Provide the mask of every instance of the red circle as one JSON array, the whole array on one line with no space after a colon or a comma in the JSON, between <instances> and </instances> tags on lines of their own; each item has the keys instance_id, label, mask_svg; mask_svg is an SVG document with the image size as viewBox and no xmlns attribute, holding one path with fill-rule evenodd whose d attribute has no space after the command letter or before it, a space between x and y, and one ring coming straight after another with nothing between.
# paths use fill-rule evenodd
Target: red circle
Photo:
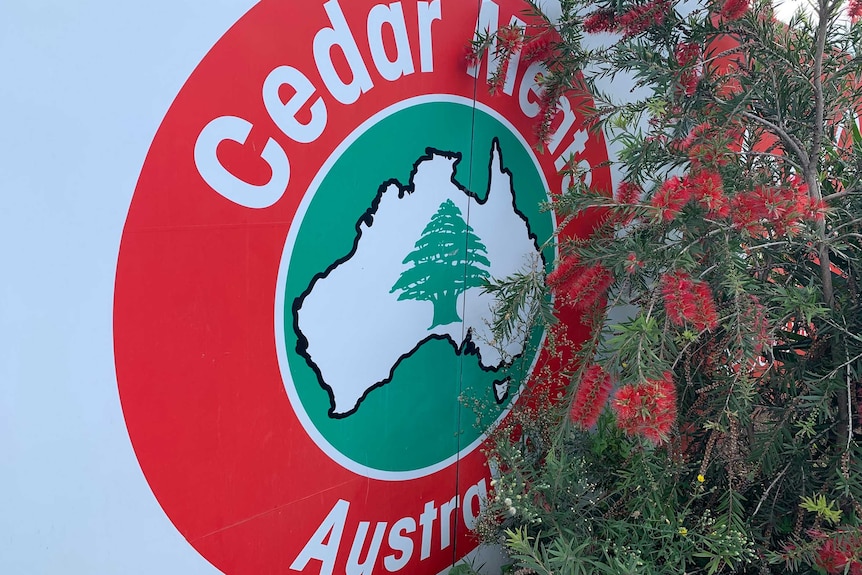
<instances>
[{"instance_id":1,"label":"red circle","mask_svg":"<svg viewBox=\"0 0 862 575\"><path fill-rule=\"evenodd\" d=\"M285 393L277 359L273 315L278 270L285 239L305 190L333 149L368 117L405 98L432 93L474 97L499 112L533 144L534 119L523 114L517 94L493 96L466 71L465 50L477 21L477 2L440 0L441 18L432 23L433 71L421 70L418 3L401 2L416 72L389 82L374 67L366 35L366 18L374 3L361 1L291 3L267 0L258 4L224 35L197 67L173 103L157 133L143 167L124 228L116 279L114 324L117 376L124 415L136 455L156 498L178 530L208 560L228 575L304 572L320 573L322 563L313 559L302 572L289 568L339 499L350 503L336 565L341 572L360 521L370 522L369 539L377 523L419 516L429 501L438 508L451 497L488 478L481 450L430 476L399 482L374 480L352 473L327 458L303 430ZM194 150L198 135L211 120L223 116L237 116L254 125L245 145L223 143L217 157L229 171L251 183L267 182L271 171L259 156L270 137L282 147L292 166L286 193L271 207L253 210L228 200L206 184L195 165ZM293 66L308 78L327 108L327 126L313 143L297 143L284 135L268 115L260 93L265 79L273 69L285 65ZM343 12L374 85L351 104L340 103L328 92L315 63L312 46L316 32L333 25L324 6ZM412 535L415 551L402 573L438 573L477 544L459 520L457 534L443 550L439 515L433 531L430 557L421 558L419 526ZM576 157L596 166L608 158L600 135L592 135L585 151ZM522 13L524 5L516 0L496 0L501 25ZM562 185L551 153L537 156L553 191ZM570 337L583 340L586 328L572 321ZM391 552L385 539L374 572L383 572L382 559ZM585 232L589 222L579 222L568 233ZM311 118L306 108L297 117L306 122ZM335 62L343 74L346 62ZM526 67L520 66L516 87Z\"/></svg>"}]
</instances>

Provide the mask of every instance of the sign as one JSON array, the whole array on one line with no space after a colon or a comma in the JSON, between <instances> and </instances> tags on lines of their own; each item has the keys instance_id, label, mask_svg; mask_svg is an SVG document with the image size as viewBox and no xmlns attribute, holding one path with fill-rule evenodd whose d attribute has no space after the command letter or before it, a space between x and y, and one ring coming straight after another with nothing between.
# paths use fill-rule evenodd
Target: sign
<instances>
[{"instance_id":1,"label":"sign","mask_svg":"<svg viewBox=\"0 0 862 575\"><path fill-rule=\"evenodd\" d=\"M384 3L333 0L300 4L263 0L235 24L208 53L177 96L151 145L128 213L117 270L114 323L117 377L125 420L139 462L153 493L177 529L208 561L227 574L439 573L477 547L471 532L491 481L481 448L487 434L519 399L521 382L548 358L540 329L508 341L495 341L488 327L495 302L482 289L483 282L553 262L554 215L538 205L567 184L558 172L570 162L596 167L608 157L601 134L586 132L575 102L563 98L547 153L535 154L533 131L540 110L539 63L512 56L499 94L491 96L484 82L495 70L493 50L477 68L467 65L466 47L475 30L522 23L522 2L439 0ZM584 327L574 321L568 337L586 338ZM575 222L565 233L584 233L589 223Z\"/></svg>"}]
</instances>

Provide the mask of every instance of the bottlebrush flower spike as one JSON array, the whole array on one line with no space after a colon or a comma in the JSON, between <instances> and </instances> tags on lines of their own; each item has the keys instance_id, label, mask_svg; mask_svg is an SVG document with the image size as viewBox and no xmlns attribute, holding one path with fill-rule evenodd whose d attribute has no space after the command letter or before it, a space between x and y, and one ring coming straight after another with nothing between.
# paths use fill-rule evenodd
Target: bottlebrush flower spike
<instances>
[{"instance_id":1,"label":"bottlebrush flower spike","mask_svg":"<svg viewBox=\"0 0 862 575\"><path fill-rule=\"evenodd\" d=\"M700 75L697 71L690 69L681 71L679 79L681 90L681 94L690 97L695 94L700 80Z\"/></svg>"},{"instance_id":2,"label":"bottlebrush flower spike","mask_svg":"<svg viewBox=\"0 0 862 575\"><path fill-rule=\"evenodd\" d=\"M675 51L674 56L678 65L683 68L680 74L679 80L683 93L687 96L692 96L695 92L700 79L700 72L697 66L699 62L701 54L701 49L699 45L692 43L679 43Z\"/></svg>"},{"instance_id":3,"label":"bottlebrush flower spike","mask_svg":"<svg viewBox=\"0 0 862 575\"><path fill-rule=\"evenodd\" d=\"M637 212L631 207L639 204L642 193L642 189L636 184L632 182L622 182L616 190L615 201L620 206L615 209L614 220L623 226L630 224L635 216Z\"/></svg>"},{"instance_id":4,"label":"bottlebrush flower spike","mask_svg":"<svg viewBox=\"0 0 862 575\"><path fill-rule=\"evenodd\" d=\"M586 310L602 298L613 283L614 278L610 271L599 264L581 269L580 273L572 274L570 281L566 282L566 286L565 300L576 309Z\"/></svg>"},{"instance_id":5,"label":"bottlebrush flower spike","mask_svg":"<svg viewBox=\"0 0 862 575\"><path fill-rule=\"evenodd\" d=\"M698 141L704 138L712 129L711 123L706 122L696 125L681 143L680 146L683 150L688 150Z\"/></svg>"},{"instance_id":6,"label":"bottlebrush flower spike","mask_svg":"<svg viewBox=\"0 0 862 575\"><path fill-rule=\"evenodd\" d=\"M467 44L464 57L468 66L478 66L481 60L481 53L478 47L471 42Z\"/></svg>"},{"instance_id":7,"label":"bottlebrush flower spike","mask_svg":"<svg viewBox=\"0 0 862 575\"><path fill-rule=\"evenodd\" d=\"M699 330L711 330L718 326L718 315L713 296L708 284L701 282L696 282L694 288L696 303L696 309L691 321L694 327Z\"/></svg>"},{"instance_id":8,"label":"bottlebrush flower spike","mask_svg":"<svg viewBox=\"0 0 862 575\"><path fill-rule=\"evenodd\" d=\"M636 184L632 182L622 182L617 189L615 201L620 204L634 205L639 204L642 193L642 189Z\"/></svg>"},{"instance_id":9,"label":"bottlebrush flower spike","mask_svg":"<svg viewBox=\"0 0 862 575\"><path fill-rule=\"evenodd\" d=\"M605 9L595 11L585 18L583 25L584 32L590 33L613 32L616 28L615 14L614 10Z\"/></svg>"},{"instance_id":10,"label":"bottlebrush flower spike","mask_svg":"<svg viewBox=\"0 0 862 575\"><path fill-rule=\"evenodd\" d=\"M552 55L554 46L550 38L546 33L542 35L534 38L524 45L523 52L525 62L543 61Z\"/></svg>"},{"instance_id":11,"label":"bottlebrush flower spike","mask_svg":"<svg viewBox=\"0 0 862 575\"><path fill-rule=\"evenodd\" d=\"M622 430L628 422L634 419L639 412L640 406L642 402L641 397L640 389L632 385L624 385L619 388L612 403L612 407L617 417L617 424Z\"/></svg>"},{"instance_id":12,"label":"bottlebrush flower spike","mask_svg":"<svg viewBox=\"0 0 862 575\"><path fill-rule=\"evenodd\" d=\"M491 94L499 94L502 90L504 86L506 77L502 71L506 66L508 62L508 58L501 58L499 68L501 71L493 75L491 79L488 80L488 87Z\"/></svg>"},{"instance_id":13,"label":"bottlebrush flower spike","mask_svg":"<svg viewBox=\"0 0 862 575\"><path fill-rule=\"evenodd\" d=\"M851 22L856 23L862 16L862 0L850 0L847 7L848 16L851 20Z\"/></svg>"},{"instance_id":14,"label":"bottlebrush flower spike","mask_svg":"<svg viewBox=\"0 0 862 575\"><path fill-rule=\"evenodd\" d=\"M758 186L753 192L737 194L731 205L731 218L734 226L747 232L753 236L765 234L766 225L771 225L778 234L792 233L797 230L802 220L806 219L818 221L825 217L826 205L822 202L811 199L808 194L808 188L801 179L793 177L787 186L776 187Z\"/></svg>"},{"instance_id":15,"label":"bottlebrush flower spike","mask_svg":"<svg viewBox=\"0 0 862 575\"><path fill-rule=\"evenodd\" d=\"M730 205L727 198L724 194L723 185L720 175L716 172L705 170L687 178L689 184L692 189L693 197L706 209L710 216L721 218L727 217L730 212Z\"/></svg>"},{"instance_id":16,"label":"bottlebrush flower spike","mask_svg":"<svg viewBox=\"0 0 862 575\"><path fill-rule=\"evenodd\" d=\"M556 268L547 276L546 281L547 285L553 289L558 287L564 282L568 280L575 268L579 263L579 258L574 255L568 255L559 260Z\"/></svg>"},{"instance_id":17,"label":"bottlebrush flower spike","mask_svg":"<svg viewBox=\"0 0 862 575\"><path fill-rule=\"evenodd\" d=\"M673 374L666 370L661 379L649 381L649 387L654 397L655 407L652 413L652 420L643 432L645 437L657 445L666 441L676 421L677 415L677 398L676 387L673 380Z\"/></svg>"},{"instance_id":18,"label":"bottlebrush flower spike","mask_svg":"<svg viewBox=\"0 0 862 575\"><path fill-rule=\"evenodd\" d=\"M815 561L816 565L831 575L838 575L846 572L858 574L862 572L862 564L857 558L862 550L862 539L857 536L846 536L838 538L830 538L825 540L816 552ZM825 538L825 534L813 531L808 532L815 540ZM849 571L846 570L849 565Z\"/></svg>"},{"instance_id":19,"label":"bottlebrush flower spike","mask_svg":"<svg viewBox=\"0 0 862 575\"><path fill-rule=\"evenodd\" d=\"M819 222L825 220L825 215L828 210L828 206L824 200L817 200L813 198L809 198L804 213L804 218L812 221Z\"/></svg>"},{"instance_id":20,"label":"bottlebrush flower spike","mask_svg":"<svg viewBox=\"0 0 862 575\"><path fill-rule=\"evenodd\" d=\"M667 316L673 324L680 326L694 316L697 304L694 292L694 282L687 273L678 272L663 275L660 282L660 290L662 295Z\"/></svg>"},{"instance_id":21,"label":"bottlebrush flower spike","mask_svg":"<svg viewBox=\"0 0 862 575\"><path fill-rule=\"evenodd\" d=\"M663 24L670 8L670 2L666 0L652 0L644 4L634 7L617 18L618 27L624 32L624 37L630 37L645 31L651 27Z\"/></svg>"},{"instance_id":22,"label":"bottlebrush flower spike","mask_svg":"<svg viewBox=\"0 0 862 575\"><path fill-rule=\"evenodd\" d=\"M763 232L764 228L761 220L765 219L767 215L764 203L764 198L763 187L757 186L754 191L747 193L740 193L735 196L731 204L731 219L734 226L738 229L744 230L753 236L758 235Z\"/></svg>"},{"instance_id":23,"label":"bottlebrush flower spike","mask_svg":"<svg viewBox=\"0 0 862 575\"><path fill-rule=\"evenodd\" d=\"M582 376L571 407L570 415L572 422L586 429L595 425L603 407L607 401L612 388L612 382L610 376L604 369L597 365L591 365Z\"/></svg>"},{"instance_id":24,"label":"bottlebrush flower spike","mask_svg":"<svg viewBox=\"0 0 862 575\"><path fill-rule=\"evenodd\" d=\"M691 197L691 188L682 180L677 176L675 176L663 183L651 200L652 207L656 208L664 221L670 221L674 219L688 202Z\"/></svg>"},{"instance_id":25,"label":"bottlebrush flower spike","mask_svg":"<svg viewBox=\"0 0 862 575\"><path fill-rule=\"evenodd\" d=\"M542 120L535 124L534 132L537 138L543 145L547 145L550 141L552 134L552 125L555 118L560 109L559 103L565 89L563 84L559 83L554 83L551 85L543 85L539 97L539 105L540 109L539 116Z\"/></svg>"},{"instance_id":26,"label":"bottlebrush flower spike","mask_svg":"<svg viewBox=\"0 0 862 575\"><path fill-rule=\"evenodd\" d=\"M668 319L674 324L680 326L689 323L698 330L712 330L718 325L718 315L712 293L708 285L704 282L693 280L685 271L662 275L660 289Z\"/></svg>"},{"instance_id":27,"label":"bottlebrush flower spike","mask_svg":"<svg viewBox=\"0 0 862 575\"><path fill-rule=\"evenodd\" d=\"M573 254L562 259L555 270L547 276L546 283L551 289L555 296L576 309L587 309L602 297L613 282L613 276L610 271L599 264L588 266L581 266L578 258Z\"/></svg>"},{"instance_id":28,"label":"bottlebrush flower spike","mask_svg":"<svg viewBox=\"0 0 862 575\"><path fill-rule=\"evenodd\" d=\"M524 38L522 30L518 27L514 25L506 26L500 28L497 33L498 49L511 53L519 50L523 45Z\"/></svg>"},{"instance_id":29,"label":"bottlebrush flower spike","mask_svg":"<svg viewBox=\"0 0 862 575\"><path fill-rule=\"evenodd\" d=\"M677 395L672 373L667 370L659 380L649 380L645 383L637 386L627 385L620 387L611 405L617 417L617 426L629 436L641 436L658 445L666 441L676 421L677 413Z\"/></svg>"},{"instance_id":30,"label":"bottlebrush flower spike","mask_svg":"<svg viewBox=\"0 0 862 575\"><path fill-rule=\"evenodd\" d=\"M637 255L633 252L628 254L626 259L625 270L628 274L633 274L640 269L644 267L644 262L638 259Z\"/></svg>"},{"instance_id":31,"label":"bottlebrush flower spike","mask_svg":"<svg viewBox=\"0 0 862 575\"><path fill-rule=\"evenodd\" d=\"M749 9L749 0L726 0L723 4L720 11L720 16L726 20L736 20L742 17Z\"/></svg>"},{"instance_id":32,"label":"bottlebrush flower spike","mask_svg":"<svg viewBox=\"0 0 862 575\"><path fill-rule=\"evenodd\" d=\"M684 42L677 45L674 55L678 65L685 66L697 63L701 55L701 49L699 45L692 43L686 43Z\"/></svg>"}]
</instances>

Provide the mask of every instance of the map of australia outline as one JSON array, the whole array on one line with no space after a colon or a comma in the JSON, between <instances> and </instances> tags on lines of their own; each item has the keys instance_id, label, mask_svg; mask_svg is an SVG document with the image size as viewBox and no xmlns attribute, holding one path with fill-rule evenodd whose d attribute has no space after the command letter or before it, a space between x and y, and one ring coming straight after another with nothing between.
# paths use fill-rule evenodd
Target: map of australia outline
<instances>
[{"instance_id":1,"label":"map of australia outline","mask_svg":"<svg viewBox=\"0 0 862 575\"><path fill-rule=\"evenodd\" d=\"M457 354L477 355L481 369L495 372L507 366L500 349L511 359L523 353L524 343L521 339L493 343L489 325L493 312L494 296L482 293L480 282L466 281L458 289L458 316L444 324L437 324L437 304L426 297L408 297L403 274L417 264L414 255L434 222L443 212L450 221L463 221L465 240L475 238L478 248L467 252L478 261L468 263L454 255L457 248L435 259L456 258L451 262L486 277L501 278L514 274L542 256L526 217L517 209L511 172L503 166L503 153L497 138L493 138L490 150L488 188L484 200L458 183L454 174L462 154L430 148L415 162L407 185L393 179L382 183L369 209L359 219L352 251L313 277L308 287L293 303L293 327L298 337L297 350L316 374L318 383L329 393L329 417L344 418L359 410L362 400L375 389L390 383L399 364L431 339L447 339ZM376 338L372 354L356 339L364 337L359 326L370 326Z\"/></svg>"}]
</instances>

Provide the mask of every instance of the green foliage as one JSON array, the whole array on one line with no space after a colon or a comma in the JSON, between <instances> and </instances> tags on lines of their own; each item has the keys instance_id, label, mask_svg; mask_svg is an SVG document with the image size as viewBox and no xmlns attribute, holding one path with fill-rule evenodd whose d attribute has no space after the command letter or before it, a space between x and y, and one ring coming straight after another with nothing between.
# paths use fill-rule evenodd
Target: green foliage
<instances>
[{"instance_id":1,"label":"green foliage","mask_svg":"<svg viewBox=\"0 0 862 575\"><path fill-rule=\"evenodd\" d=\"M595 289L577 281L592 272L613 279L584 315L595 336L577 348L557 344L561 368L533 375L542 390L566 381L560 393L534 399L496 434L489 457L498 474L477 531L485 542L503 542L518 573L609 573L862 573L862 405L862 133L859 128L862 28L841 18L842 2L819 0L814 15L799 14L787 25L772 19L770 5L729 0L680 12L672 2L617 0L596 3L566 0L558 23L544 18L522 31L524 44L558 33L561 39L545 54L545 103L591 88L595 104L581 111L616 142L623 181L615 190L586 186L581 178L552 203L563 219L590 210L601 216L594 236L558 246L562 257L551 276L538 268L487 284L499 300L494 335L502 341L522 332L519 323L544 323L553 335L556 309L572 304L571 289ZM623 102L594 90L598 76L633 78L641 98ZM587 405L601 396L582 375L595 363L614 379L616 394L604 405ZM610 46L583 48L584 30L604 27L620 33ZM603 410L594 426L569 417L572 405ZM553 106L540 113L539 137L548 135L554 118ZM480 41L492 45L493 33Z\"/></svg>"},{"instance_id":2,"label":"green foliage","mask_svg":"<svg viewBox=\"0 0 862 575\"><path fill-rule=\"evenodd\" d=\"M826 498L822 494L814 497L802 497L802 501L799 506L807 511L815 513L821 518L831 524L836 524L840 522L842 511L833 507L834 501L827 502Z\"/></svg>"},{"instance_id":3,"label":"green foliage","mask_svg":"<svg viewBox=\"0 0 862 575\"><path fill-rule=\"evenodd\" d=\"M452 568L448 573L448 575L477 575L477 572L469 565L465 563L460 563Z\"/></svg>"}]
</instances>

